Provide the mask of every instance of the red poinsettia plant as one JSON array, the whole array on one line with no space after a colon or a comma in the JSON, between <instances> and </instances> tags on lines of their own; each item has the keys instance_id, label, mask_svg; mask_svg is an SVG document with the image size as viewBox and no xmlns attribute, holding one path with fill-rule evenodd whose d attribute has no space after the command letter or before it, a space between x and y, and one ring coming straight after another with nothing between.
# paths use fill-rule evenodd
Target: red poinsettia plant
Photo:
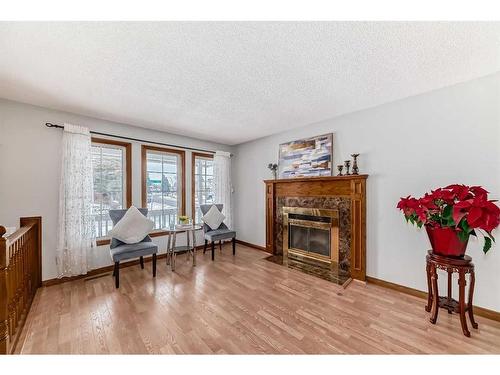
<instances>
[{"instance_id":1,"label":"red poinsettia plant","mask_svg":"<svg viewBox=\"0 0 500 375\"><path fill-rule=\"evenodd\" d=\"M495 204L496 200L488 200L488 192L482 186L470 186L455 184L434 190L418 199L410 196L401 198L397 206L404 214L407 221L420 227L424 226L437 227L449 227L456 231L461 241L467 241L470 235L477 236L478 232L484 236L485 243L483 248L484 254L490 249L494 240L492 232L500 223L500 208Z\"/></svg>"}]
</instances>

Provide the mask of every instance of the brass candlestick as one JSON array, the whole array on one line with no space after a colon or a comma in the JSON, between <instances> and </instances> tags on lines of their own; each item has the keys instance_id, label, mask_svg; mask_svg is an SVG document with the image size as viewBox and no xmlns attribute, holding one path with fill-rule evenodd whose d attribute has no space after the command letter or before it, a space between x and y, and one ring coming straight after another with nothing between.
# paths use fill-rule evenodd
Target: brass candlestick
<instances>
[{"instance_id":1,"label":"brass candlestick","mask_svg":"<svg viewBox=\"0 0 500 375\"><path fill-rule=\"evenodd\" d=\"M338 165L337 168L339 172L337 176L343 176L342 172L343 168L343 165Z\"/></svg>"},{"instance_id":2,"label":"brass candlestick","mask_svg":"<svg viewBox=\"0 0 500 375\"><path fill-rule=\"evenodd\" d=\"M358 175L359 169L357 163L357 158L360 154L358 153L356 154L351 154L351 157L353 157L352 174L354 175Z\"/></svg>"},{"instance_id":3,"label":"brass candlestick","mask_svg":"<svg viewBox=\"0 0 500 375\"><path fill-rule=\"evenodd\" d=\"M350 175L351 173L349 172L350 166L351 161L350 160L346 160L345 162L344 160L344 166L345 164L346 171L345 175Z\"/></svg>"}]
</instances>

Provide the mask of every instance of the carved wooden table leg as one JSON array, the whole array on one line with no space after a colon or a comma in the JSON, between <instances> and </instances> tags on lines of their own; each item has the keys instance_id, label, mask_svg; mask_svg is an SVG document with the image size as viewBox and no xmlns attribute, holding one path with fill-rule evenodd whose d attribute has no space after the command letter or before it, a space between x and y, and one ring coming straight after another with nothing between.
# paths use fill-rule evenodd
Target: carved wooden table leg
<instances>
[{"instance_id":1,"label":"carved wooden table leg","mask_svg":"<svg viewBox=\"0 0 500 375\"><path fill-rule=\"evenodd\" d=\"M467 325L465 313L465 288L466 284L465 277L465 272L462 268L459 271L459 310L460 320L463 332L465 336L470 337L470 333L467 327Z\"/></svg>"},{"instance_id":2,"label":"carved wooden table leg","mask_svg":"<svg viewBox=\"0 0 500 375\"><path fill-rule=\"evenodd\" d=\"M426 312L430 312L433 299L432 294L431 277L430 268L431 268L429 260L427 258L426 267L427 282L428 290L428 296L427 305L425 306L425 310Z\"/></svg>"},{"instance_id":3,"label":"carved wooden table leg","mask_svg":"<svg viewBox=\"0 0 500 375\"><path fill-rule=\"evenodd\" d=\"M433 298L432 299L431 313L430 322L434 325L437 321L438 312L439 308L439 296L437 278L438 280L437 270L435 264L431 263L431 267L430 271L431 271L432 294Z\"/></svg>"},{"instance_id":4,"label":"carved wooden table leg","mask_svg":"<svg viewBox=\"0 0 500 375\"><path fill-rule=\"evenodd\" d=\"M448 290L447 299L448 309L447 309L449 314L452 314L453 310L452 303L452 276L453 270L450 268L447 269L448 279Z\"/></svg>"},{"instance_id":5,"label":"carved wooden table leg","mask_svg":"<svg viewBox=\"0 0 500 375\"><path fill-rule=\"evenodd\" d=\"M476 329L478 328L478 324L475 322L473 312L473 297L475 282L475 273L473 268L470 274L470 284L469 289L468 306L467 304L469 318L471 322L473 328Z\"/></svg>"}]
</instances>

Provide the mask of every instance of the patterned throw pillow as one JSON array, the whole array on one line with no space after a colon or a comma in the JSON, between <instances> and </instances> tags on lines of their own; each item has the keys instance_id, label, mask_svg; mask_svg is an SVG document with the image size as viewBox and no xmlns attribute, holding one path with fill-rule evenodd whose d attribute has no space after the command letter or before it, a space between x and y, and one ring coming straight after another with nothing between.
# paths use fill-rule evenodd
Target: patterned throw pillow
<instances>
[{"instance_id":1,"label":"patterned throw pillow","mask_svg":"<svg viewBox=\"0 0 500 375\"><path fill-rule=\"evenodd\" d=\"M214 204L209 210L201 219L204 223L208 225L212 230L216 230L221 224L225 218L225 217Z\"/></svg>"},{"instance_id":2,"label":"patterned throw pillow","mask_svg":"<svg viewBox=\"0 0 500 375\"><path fill-rule=\"evenodd\" d=\"M144 216L135 206L131 206L124 215L112 229L112 230L108 232L108 235L121 241L127 244L133 244L141 242L151 231L154 227L154 222Z\"/></svg>"}]
</instances>

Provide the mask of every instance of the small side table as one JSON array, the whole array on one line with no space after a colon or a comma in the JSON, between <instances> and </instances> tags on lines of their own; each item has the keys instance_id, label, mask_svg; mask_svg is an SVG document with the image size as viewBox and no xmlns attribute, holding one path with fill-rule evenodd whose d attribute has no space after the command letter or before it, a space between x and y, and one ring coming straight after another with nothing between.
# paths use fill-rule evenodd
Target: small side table
<instances>
[{"instance_id":1,"label":"small side table","mask_svg":"<svg viewBox=\"0 0 500 375\"><path fill-rule=\"evenodd\" d=\"M475 280L474 265L471 257L466 255L462 258L456 258L436 255L430 249L426 258L426 265L428 288L428 301L425 310L431 313L430 322L434 324L437 322L438 312L439 308L447 309L448 313L459 313L463 334L470 338L470 333L467 327L467 323L465 313L467 312L473 328L478 329L478 324L474 321L473 308L473 297ZM441 269L446 271L448 275L448 292L447 297L440 297L438 289L438 278L437 269ZM458 272L459 298L458 302L451 297L452 293L452 273ZM466 283L465 274L470 274L470 282L468 298L468 302L465 304L465 291Z\"/></svg>"},{"instance_id":2,"label":"small side table","mask_svg":"<svg viewBox=\"0 0 500 375\"><path fill-rule=\"evenodd\" d=\"M179 253L185 252L188 254L188 258L191 254L193 258L193 266L196 266L196 239L195 232L203 228L200 225L195 224L191 225L176 225L168 229L169 233L167 245L167 266L170 262L172 272L175 271L176 255ZM176 238L178 233L183 233L184 231L186 234L186 246L176 246Z\"/></svg>"}]
</instances>

